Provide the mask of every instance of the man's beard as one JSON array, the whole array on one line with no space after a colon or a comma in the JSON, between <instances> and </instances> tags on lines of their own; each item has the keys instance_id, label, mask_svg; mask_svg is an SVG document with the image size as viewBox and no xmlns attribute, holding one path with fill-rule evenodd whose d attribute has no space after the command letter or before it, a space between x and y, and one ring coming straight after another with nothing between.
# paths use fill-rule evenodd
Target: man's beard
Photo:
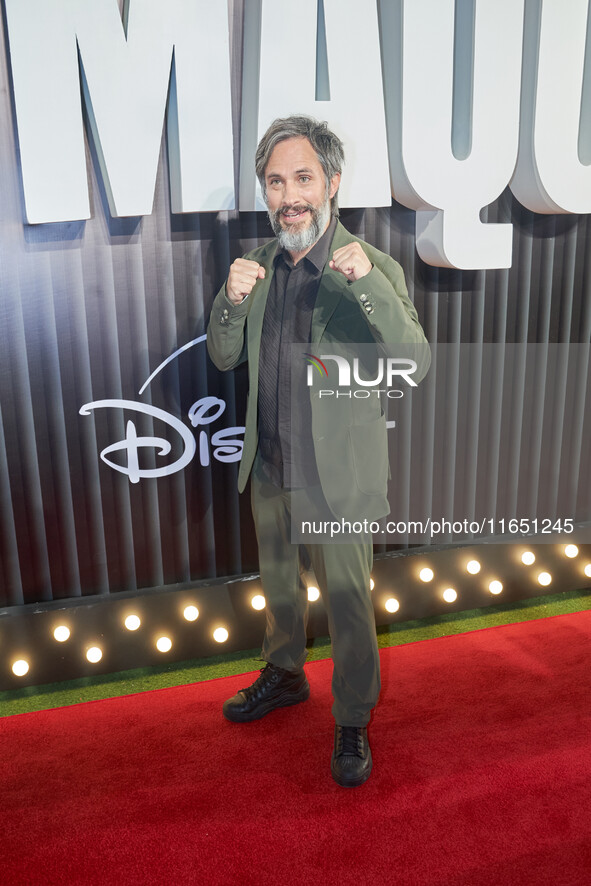
<instances>
[{"instance_id":1,"label":"man's beard","mask_svg":"<svg viewBox=\"0 0 591 886\"><path fill-rule=\"evenodd\" d=\"M310 249L321 237L328 225L331 213L330 199L327 194L325 202L318 207L308 204L296 204L289 206L284 206L274 212L268 211L271 225L281 247L288 252L297 253ZM310 211L310 221L306 226L298 230L285 229L281 224L281 216L284 211L295 208L304 209Z\"/></svg>"}]
</instances>

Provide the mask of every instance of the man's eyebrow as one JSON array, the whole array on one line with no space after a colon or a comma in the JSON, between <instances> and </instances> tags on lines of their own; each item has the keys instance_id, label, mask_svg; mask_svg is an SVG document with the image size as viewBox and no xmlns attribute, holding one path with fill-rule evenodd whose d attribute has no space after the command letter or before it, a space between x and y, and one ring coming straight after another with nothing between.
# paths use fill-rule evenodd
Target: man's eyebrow
<instances>
[{"instance_id":1,"label":"man's eyebrow","mask_svg":"<svg viewBox=\"0 0 591 886\"><path fill-rule=\"evenodd\" d=\"M314 171L308 167L303 167L294 171L296 175L304 173L309 174L313 174ZM270 171L265 173L265 178L277 177L282 178L281 174L277 172Z\"/></svg>"}]
</instances>

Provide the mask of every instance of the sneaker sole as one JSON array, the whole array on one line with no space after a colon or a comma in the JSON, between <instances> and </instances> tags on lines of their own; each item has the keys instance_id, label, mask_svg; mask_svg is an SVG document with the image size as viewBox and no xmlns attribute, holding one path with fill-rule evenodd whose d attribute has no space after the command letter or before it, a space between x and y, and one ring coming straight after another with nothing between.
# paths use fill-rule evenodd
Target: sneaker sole
<instances>
[{"instance_id":1,"label":"sneaker sole","mask_svg":"<svg viewBox=\"0 0 591 886\"><path fill-rule=\"evenodd\" d=\"M340 776L336 773L334 768L335 758L334 753L331 762L331 773L334 780L340 787L357 787L365 783L371 775L373 764L370 748L368 756L368 767L361 775L356 778L351 778L347 779Z\"/></svg>"},{"instance_id":2,"label":"sneaker sole","mask_svg":"<svg viewBox=\"0 0 591 886\"><path fill-rule=\"evenodd\" d=\"M298 693L291 693L283 698L275 699L272 703L268 703L260 706L254 711L249 713L245 713L222 709L223 715L228 721L241 723L252 722L261 719L269 713L278 708L290 706L298 704L308 699L310 694L310 685L306 683Z\"/></svg>"}]
</instances>

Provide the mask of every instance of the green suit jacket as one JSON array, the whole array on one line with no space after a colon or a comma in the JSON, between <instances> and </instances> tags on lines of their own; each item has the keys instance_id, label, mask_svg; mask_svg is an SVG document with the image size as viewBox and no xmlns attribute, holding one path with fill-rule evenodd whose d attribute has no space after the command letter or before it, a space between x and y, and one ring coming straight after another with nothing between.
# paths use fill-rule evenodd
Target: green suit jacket
<instances>
[{"instance_id":1,"label":"green suit jacket","mask_svg":"<svg viewBox=\"0 0 591 886\"><path fill-rule=\"evenodd\" d=\"M418 382L428 371L430 352L415 309L408 296L402 269L392 258L350 234L339 222L328 254L351 242L359 242L373 265L372 270L360 280L350 284L341 272L331 270L327 262L322 275L313 312L310 350L320 355L332 345L355 343L404 345L404 357L412 353L418 368L412 377ZM320 398L312 392L312 437L319 477L324 495L333 513L348 520L376 520L390 512L387 500L388 460L386 421L379 396L364 399ZM223 287L214 299L207 335L208 351L215 365L222 371L230 370L247 359L249 374L249 396L247 408L244 446L238 480L239 491L243 491L253 464L258 444L257 411L260 343L265 307L273 272L273 262L277 249L277 239L243 256L259 263L266 269L265 278L257 281L249 296L237 307L230 302ZM326 379L324 387L331 386L331 379Z\"/></svg>"}]
</instances>

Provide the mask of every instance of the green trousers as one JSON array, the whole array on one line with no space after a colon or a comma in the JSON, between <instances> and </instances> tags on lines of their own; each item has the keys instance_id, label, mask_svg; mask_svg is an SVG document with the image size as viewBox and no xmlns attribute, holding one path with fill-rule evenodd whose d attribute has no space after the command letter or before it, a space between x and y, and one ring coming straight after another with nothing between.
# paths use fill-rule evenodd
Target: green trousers
<instances>
[{"instance_id":1,"label":"green trousers","mask_svg":"<svg viewBox=\"0 0 591 886\"><path fill-rule=\"evenodd\" d=\"M337 724L345 726L366 726L380 691L380 671L374 612L370 594L370 574L373 556L371 539L366 537L354 543L306 545L327 613L332 648L333 670L332 690L334 702L332 712ZM261 582L266 601L266 630L262 648L262 659L289 670L302 669L306 658L307 589L301 575L299 545L291 543L291 514L295 496L301 497L297 503L298 513L310 514L311 519L331 519L320 486L304 489L284 490L266 481L257 456L252 474L252 507L258 541Z\"/></svg>"}]
</instances>

